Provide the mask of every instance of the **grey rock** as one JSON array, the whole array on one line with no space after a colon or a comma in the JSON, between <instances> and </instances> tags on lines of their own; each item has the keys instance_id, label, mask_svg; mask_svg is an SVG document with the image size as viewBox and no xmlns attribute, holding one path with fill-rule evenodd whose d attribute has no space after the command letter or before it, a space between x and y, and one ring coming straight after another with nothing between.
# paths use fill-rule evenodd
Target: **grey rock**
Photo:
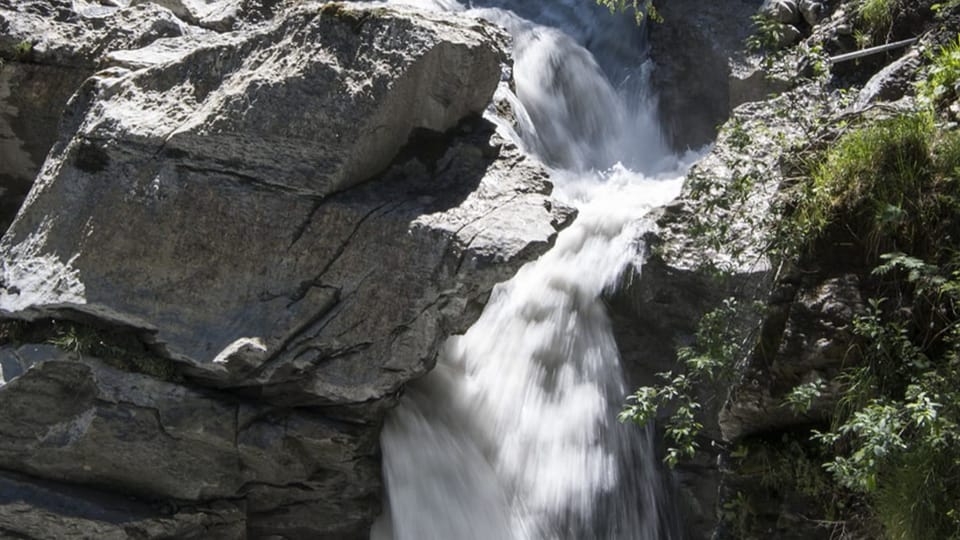
<instances>
[{"instance_id":1,"label":"grey rock","mask_svg":"<svg viewBox=\"0 0 960 540\"><path fill-rule=\"evenodd\" d=\"M746 62L737 66L731 71L729 79L729 100L731 108L735 108L741 104L768 99L772 95L779 94L789 89L794 83L787 78L776 76L768 71L758 57L755 61Z\"/></svg>"},{"instance_id":2,"label":"grey rock","mask_svg":"<svg viewBox=\"0 0 960 540\"><path fill-rule=\"evenodd\" d=\"M780 29L778 36L777 48L786 48L799 42L802 37L801 31L795 26L791 24L784 24Z\"/></svg>"},{"instance_id":3,"label":"grey rock","mask_svg":"<svg viewBox=\"0 0 960 540\"><path fill-rule=\"evenodd\" d=\"M52 359L62 359L66 357L66 353L53 345L45 344L26 344L15 349L8 347L0 349L0 384L8 383L21 375L36 363Z\"/></svg>"},{"instance_id":4,"label":"grey rock","mask_svg":"<svg viewBox=\"0 0 960 540\"><path fill-rule=\"evenodd\" d=\"M231 29L236 22L241 3L235 0L131 0L129 5L136 5L148 3L153 3L169 10L180 19L193 25L224 31Z\"/></svg>"},{"instance_id":5,"label":"grey rock","mask_svg":"<svg viewBox=\"0 0 960 540\"><path fill-rule=\"evenodd\" d=\"M167 11L154 5L146 5L132 9L86 10L83 3L46 0L0 0L0 165L0 184L4 189L0 201L0 230L6 230L21 205L58 133L58 124L67 101L83 80L92 74L105 53L114 48L142 47L159 38L185 35L190 29Z\"/></svg>"},{"instance_id":6,"label":"grey rock","mask_svg":"<svg viewBox=\"0 0 960 540\"><path fill-rule=\"evenodd\" d=\"M850 346L853 341L853 319L865 309L859 291L859 281L856 275L850 274L837 278L830 278L797 291L792 300L783 304L772 304L771 313L766 316L769 335L764 342L777 344L775 352L758 353L752 356L745 367L744 380L733 388L731 395L720 414L720 424L725 440L735 440L748 435L774 429L782 429L828 418L833 411L836 394L828 391L815 401L809 411L799 414L784 406L784 397L797 385L818 380L827 382L835 377L843 366L855 361Z\"/></svg>"},{"instance_id":7,"label":"grey rock","mask_svg":"<svg viewBox=\"0 0 960 540\"><path fill-rule=\"evenodd\" d=\"M799 10L805 22L811 26L818 24L825 13L826 9L823 3L815 0L801 0L799 3Z\"/></svg>"},{"instance_id":8,"label":"grey rock","mask_svg":"<svg viewBox=\"0 0 960 540\"><path fill-rule=\"evenodd\" d=\"M0 421L0 468L94 487L106 493L124 493L170 505L202 505L211 500L244 501L238 511L235 501L227 506L242 531L251 530L284 534L307 531L321 535L350 528L360 530L367 526L378 510L376 498L380 488L375 432L362 426L348 426L308 412L277 409L260 404L112 368L89 356L64 359L62 351L0 388L0 401L6 413ZM43 497L32 496L14 500L0 498L0 524L5 520L14 530L31 528L34 522L17 519L10 505L40 505ZM302 520L296 527L288 525L290 508L327 515L335 519ZM115 510L116 521L135 521L142 512L126 507ZM50 524L76 517L52 507ZM52 486L49 497L72 498L71 491ZM224 537L242 537L238 532Z\"/></svg>"},{"instance_id":9,"label":"grey rock","mask_svg":"<svg viewBox=\"0 0 960 540\"><path fill-rule=\"evenodd\" d=\"M255 26L271 19L284 10L298 3L294 0L116 0L121 8L123 4L134 6L152 2L168 10L184 22L196 27L217 32L227 32Z\"/></svg>"},{"instance_id":10,"label":"grey rock","mask_svg":"<svg viewBox=\"0 0 960 540\"><path fill-rule=\"evenodd\" d=\"M851 108L855 111L861 111L873 103L880 102L896 101L913 90L913 83L917 71L921 64L921 56L918 49L912 48L897 60L889 64L871 77L859 92L855 101Z\"/></svg>"},{"instance_id":11,"label":"grey rock","mask_svg":"<svg viewBox=\"0 0 960 540\"><path fill-rule=\"evenodd\" d=\"M854 34L854 29L852 25L846 24L838 24L835 28L835 34L842 36L850 36Z\"/></svg>"},{"instance_id":12,"label":"grey rock","mask_svg":"<svg viewBox=\"0 0 960 540\"><path fill-rule=\"evenodd\" d=\"M89 73L73 68L20 62L9 60L0 64L0 164L0 183L6 190L0 197L0 230L6 230L19 209L56 137L58 124L62 110L69 97Z\"/></svg>"},{"instance_id":13,"label":"grey rock","mask_svg":"<svg viewBox=\"0 0 960 540\"><path fill-rule=\"evenodd\" d=\"M31 483L53 482L50 492L68 498L64 485L84 486L107 497L125 494L183 511L159 521L137 505L120 506L115 521L151 537L364 538L381 506L378 436L382 418L406 382L429 371L445 336L464 331L475 318L494 285L546 250L575 212L553 200L546 170L496 134L494 125L480 117L501 77L503 34L487 24L451 16L366 6L310 4L284 11L271 21L227 33L192 31L133 50L106 48L94 55L101 70L83 83L66 106L57 139L19 215L0 243L0 315L33 328L33 343L0 348L5 384L0 385L0 469L28 475ZM44 520L60 538L80 537L79 529L110 539L121 527L74 515L33 495L0 503L2 529L30 536ZM53 320L127 338L120 358L56 350L39 331ZM92 13L107 18L131 10L160 10L147 4ZM87 54L48 46L44 58ZM230 511L209 511L225 500Z\"/></svg>"},{"instance_id":14,"label":"grey rock","mask_svg":"<svg viewBox=\"0 0 960 540\"><path fill-rule=\"evenodd\" d=\"M86 311L103 307L158 330L157 339L191 374L219 386L264 386L263 393L293 401L332 404L360 403L394 393L404 381L429 369L439 339L465 325L464 309L520 264L546 249L558 229L572 217L570 211L549 201L545 172L505 143L495 141L489 124L476 120L458 138L433 135L411 145L439 155L408 156L373 184L347 189L385 169L413 131L436 134L483 110L500 78L499 34L488 26L449 17L332 4L295 9L265 28L204 41L176 60L143 71L103 73L89 81L90 96L72 105L86 112L73 138L52 154L24 210L3 241L5 290L0 291L0 308L13 312L42 304L81 303ZM290 39L304 40L312 46L287 50ZM257 346L234 355L238 342ZM52 279L37 280L39 266Z\"/></svg>"},{"instance_id":15,"label":"grey rock","mask_svg":"<svg viewBox=\"0 0 960 540\"><path fill-rule=\"evenodd\" d=\"M796 0L765 0L759 11L764 16L771 20L787 24L794 24L800 22L802 19L800 8Z\"/></svg>"},{"instance_id":16,"label":"grey rock","mask_svg":"<svg viewBox=\"0 0 960 540\"><path fill-rule=\"evenodd\" d=\"M106 540L125 540L131 538L168 538L225 540L245 537L246 526L243 509L230 502L164 504L68 484L4 472L0 474L0 529L5 537L22 538L54 538L66 540L95 538Z\"/></svg>"},{"instance_id":17,"label":"grey rock","mask_svg":"<svg viewBox=\"0 0 960 540\"><path fill-rule=\"evenodd\" d=\"M0 0L0 54L6 58L59 67L92 71L96 69L102 56L112 50L144 47L158 39L182 36L196 31L168 10L153 3L125 8L101 7L92 12L83 8L90 4L60 0ZM30 51L25 57L17 59L16 49L20 43L31 43Z\"/></svg>"},{"instance_id":18,"label":"grey rock","mask_svg":"<svg viewBox=\"0 0 960 540\"><path fill-rule=\"evenodd\" d=\"M735 73L747 60L742 44L755 31L751 18L756 12L758 2L702 2L698 0L672 0L656 6L664 19L663 23L649 25L650 56L657 64L650 81L659 92L658 99L659 112L669 141L675 149L696 148L711 143L716 136L718 127L728 118L733 108L740 103L731 99L731 73Z\"/></svg>"}]
</instances>

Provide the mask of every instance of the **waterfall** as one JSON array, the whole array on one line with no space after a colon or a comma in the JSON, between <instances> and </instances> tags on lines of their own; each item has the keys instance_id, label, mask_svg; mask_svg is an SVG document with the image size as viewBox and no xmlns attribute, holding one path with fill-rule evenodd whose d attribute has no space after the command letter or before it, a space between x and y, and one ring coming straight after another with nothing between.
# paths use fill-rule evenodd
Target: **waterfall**
<instances>
[{"instance_id":1,"label":"waterfall","mask_svg":"<svg viewBox=\"0 0 960 540\"><path fill-rule=\"evenodd\" d=\"M512 279L495 287L479 320L463 335L449 338L432 373L409 385L397 408L388 415L381 437L388 504L371 535L374 540L665 539L678 536L663 490L649 433L615 420L627 391L616 346L601 296L643 249L639 239L648 224L642 218L651 208L667 203L679 192L683 163L666 151L645 85L646 71L636 29L608 17L588 0L512 6L500 0L470 11L452 0L406 0L422 7L461 11L496 22L507 29L513 37L515 94L503 86L499 97L515 105L516 130L503 126L523 148L550 166L556 197L580 209L575 223L559 234L556 245L538 260L524 266ZM611 31L622 32L623 39L610 38Z\"/></svg>"}]
</instances>

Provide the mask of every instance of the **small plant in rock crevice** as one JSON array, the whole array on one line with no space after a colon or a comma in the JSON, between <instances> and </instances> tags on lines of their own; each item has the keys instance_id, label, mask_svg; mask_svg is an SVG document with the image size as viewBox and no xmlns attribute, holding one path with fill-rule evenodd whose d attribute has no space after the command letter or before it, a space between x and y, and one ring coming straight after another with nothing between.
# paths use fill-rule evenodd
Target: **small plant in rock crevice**
<instances>
[{"instance_id":1,"label":"small plant in rock crevice","mask_svg":"<svg viewBox=\"0 0 960 540\"><path fill-rule=\"evenodd\" d=\"M46 342L74 355L79 359L86 356L95 357L118 369L140 373L167 381L179 381L181 377L175 365L171 360L151 354L137 338L131 334L99 329L84 325L67 321L53 321L37 335L46 334Z\"/></svg>"},{"instance_id":2,"label":"small plant in rock crevice","mask_svg":"<svg viewBox=\"0 0 960 540\"><path fill-rule=\"evenodd\" d=\"M18 43L14 46L13 53L14 58L19 61L25 61L29 58L31 54L33 49L33 44L29 41L25 40Z\"/></svg>"}]
</instances>

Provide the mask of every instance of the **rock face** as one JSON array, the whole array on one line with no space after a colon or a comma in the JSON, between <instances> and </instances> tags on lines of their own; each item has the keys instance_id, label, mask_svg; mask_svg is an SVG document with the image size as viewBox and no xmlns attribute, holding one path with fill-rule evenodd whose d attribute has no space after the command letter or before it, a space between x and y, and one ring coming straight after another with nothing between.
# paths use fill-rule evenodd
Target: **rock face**
<instances>
[{"instance_id":1,"label":"rock face","mask_svg":"<svg viewBox=\"0 0 960 540\"><path fill-rule=\"evenodd\" d=\"M792 295L784 296L780 307L792 317L794 336L782 338L783 324L776 328L764 317L748 308L755 302L768 303L783 269L767 250L776 222L770 218L777 215L776 198L792 173L791 165L783 159L784 148L807 143L812 115L837 115L836 105L823 98L821 86L805 80L776 98L742 104L734 109L710 152L703 156L688 172L680 198L659 212L657 230L647 236L644 263L627 278L610 302L618 347L635 386L662 384L655 374L671 370L685 371L677 358L677 349L696 343L699 319L730 297L740 306L727 324L733 334L747 341L763 325L785 349L792 352L817 343L819 339L844 323L838 319L820 324L819 335L808 334L806 325L823 311L832 313L838 296L843 296L838 287L808 293L796 306ZM711 538L718 529L718 510L724 502L721 488L729 474L723 469L724 446L746 432L736 432L731 407L745 413L742 422L757 428L791 425L810 420L791 415L781 404L783 395L793 387L773 390L753 417L751 390L771 392L763 378L755 388L749 380L704 380L693 392L702 407L704 428L698 441L701 450L693 461L681 462L674 470L675 504L683 511L691 538ZM776 368L784 372L794 369L790 383L795 384L810 373L802 362L788 362ZM735 360L740 365L753 350L743 350ZM754 360L761 365L767 358L757 352ZM662 421L672 411L660 411Z\"/></svg>"},{"instance_id":2,"label":"rock face","mask_svg":"<svg viewBox=\"0 0 960 540\"><path fill-rule=\"evenodd\" d=\"M726 297L735 297L743 307L758 303L761 309L729 323L748 334L732 363L730 378L720 383L704 382L691 391L702 405L704 427L697 458L674 469L675 490L692 538L816 538L830 536L824 522L837 519L853 536L874 537L877 532L857 533L856 508L846 517L827 516L822 486L837 482L823 467L828 452L810 430L825 431L836 416L846 373L862 361L855 325L877 283L873 267L848 230L827 231L813 244L786 246L798 231L785 228L799 184L804 186L824 153L849 128L917 109L915 93L929 59L923 52L956 37L957 15L954 10L935 19L925 3L909 3L894 19L887 41L921 35L920 44L854 63L822 64L825 57L855 49L850 23L856 22L857 2L765 2L768 8L789 7L781 20L797 21L796 8L810 29L805 43L772 59L770 73L760 72L752 92L737 88L735 71L691 72L714 81L718 89L706 89L713 100L727 92L734 107L710 151L689 171L681 198L660 212L659 229L647 237L644 262L609 300L618 346L636 385L657 384L656 371L686 370L677 359L677 349L695 343L696 320ZM683 89L676 95L660 95L663 107L678 107L695 90ZM724 59L737 58L737 46L707 57L712 67L728 65ZM760 92L772 74L783 79L776 97ZM815 390L799 408L792 392L810 384ZM804 70L802 61L820 64L816 70ZM651 40L665 29L652 27ZM680 14L695 19L707 14Z\"/></svg>"},{"instance_id":3,"label":"rock face","mask_svg":"<svg viewBox=\"0 0 960 540\"><path fill-rule=\"evenodd\" d=\"M267 23L219 33L195 29L137 50L103 48L97 61L109 66L85 82L68 104L58 137L20 213L0 243L0 367L3 371L0 470L12 496L0 496L0 531L29 536L46 529L60 538L129 535L211 538L364 538L380 503L379 424L404 383L430 370L443 338L468 327L493 285L547 249L574 212L550 199L546 172L496 135L493 125L480 117L501 78L503 35L490 25L456 17L346 4L307 4L281 12ZM168 11L146 3L135 9Z\"/></svg>"},{"instance_id":4,"label":"rock face","mask_svg":"<svg viewBox=\"0 0 960 540\"><path fill-rule=\"evenodd\" d=\"M0 212L0 228L6 230L23 200L58 133L58 123L67 100L80 85L98 67L104 52L111 49L142 47L159 38L181 36L192 30L168 11L151 4L121 10L84 4L47 0L0 0L0 131Z\"/></svg>"},{"instance_id":5,"label":"rock face","mask_svg":"<svg viewBox=\"0 0 960 540\"><path fill-rule=\"evenodd\" d=\"M663 23L649 25L651 54L657 65L652 75L652 83L659 91L659 109L668 138L676 149L697 148L715 139L717 127L726 120L732 109L744 101L738 97L743 91L730 88L738 83L736 74L745 70L750 63L743 49L744 40L753 32L751 16L758 12L763 0L737 0L721 3L696 0L673 0L656 5L663 18ZM765 96L768 92L747 93Z\"/></svg>"}]
</instances>

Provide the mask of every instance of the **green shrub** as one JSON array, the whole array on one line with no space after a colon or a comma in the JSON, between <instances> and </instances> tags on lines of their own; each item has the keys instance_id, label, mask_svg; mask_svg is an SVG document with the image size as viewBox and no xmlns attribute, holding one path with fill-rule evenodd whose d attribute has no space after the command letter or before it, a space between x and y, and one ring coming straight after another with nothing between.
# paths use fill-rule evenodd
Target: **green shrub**
<instances>
[{"instance_id":1,"label":"green shrub","mask_svg":"<svg viewBox=\"0 0 960 540\"><path fill-rule=\"evenodd\" d=\"M868 31L873 35L878 37L889 32L891 26L893 22L895 12L899 4L899 0L861 0L857 10L860 19Z\"/></svg>"},{"instance_id":2,"label":"green shrub","mask_svg":"<svg viewBox=\"0 0 960 540\"><path fill-rule=\"evenodd\" d=\"M873 256L885 251L908 251L923 255L933 249L942 228L953 224L940 218L956 208L956 171L960 161L960 136L955 132L942 134L935 131L931 114L914 113L882 121L846 134L837 141L813 170L810 181L795 187L794 206L789 218L784 220L778 233L780 243L807 247L831 230L842 230L867 248L866 253Z\"/></svg>"},{"instance_id":3,"label":"green shrub","mask_svg":"<svg viewBox=\"0 0 960 540\"><path fill-rule=\"evenodd\" d=\"M858 407L838 409L833 429L815 436L836 454L826 465L839 484L865 495L888 538L907 540L960 538L960 372L960 278L955 266L940 267L899 255L888 259L888 264L904 272L901 303L874 300L868 313L857 319L855 331L861 339L860 350L865 363L847 379L863 385L859 392L872 398ZM928 320L931 313L937 316L929 333L918 327L917 319ZM906 304L913 306L913 310L904 309Z\"/></svg>"},{"instance_id":4,"label":"green shrub","mask_svg":"<svg viewBox=\"0 0 960 540\"><path fill-rule=\"evenodd\" d=\"M52 321L48 329L43 331L48 334L47 342L75 355L79 358L89 355L100 359L118 369L140 373L168 381L179 381L180 376L173 361L151 354L134 334L124 332L103 330L67 321Z\"/></svg>"},{"instance_id":5,"label":"green shrub","mask_svg":"<svg viewBox=\"0 0 960 540\"><path fill-rule=\"evenodd\" d=\"M925 80L919 84L919 93L934 104L938 104L956 98L956 87L960 80L960 34L956 40L938 49L937 52L929 55L932 64Z\"/></svg>"},{"instance_id":6,"label":"green shrub","mask_svg":"<svg viewBox=\"0 0 960 540\"><path fill-rule=\"evenodd\" d=\"M728 381L732 378L738 355L744 347L745 337L738 330L737 321L740 317L742 308L733 298L724 301L718 308L705 314L699 322L694 345L680 348L676 356L681 368L658 374L663 383L652 387L641 387L633 394L627 397L627 402L617 418L622 422L630 421L643 426L655 419L660 409L673 409L665 424L665 435L668 445L664 461L673 468L681 459L693 458L698 448L697 439L703 427L700 419L702 406L694 396L696 388L709 381Z\"/></svg>"},{"instance_id":7,"label":"green shrub","mask_svg":"<svg viewBox=\"0 0 960 540\"><path fill-rule=\"evenodd\" d=\"M960 538L960 260L957 237L938 237L939 247L931 252L933 263L902 253L885 254L873 274L882 280L880 290L888 290L890 295L871 299L865 313L854 320L854 332L859 338L857 350L862 360L856 368L849 369L842 382L848 385L848 396L835 413L832 429L816 435L836 456L825 464L840 485L863 494L888 538L907 540ZM956 220L956 210L938 217L946 221Z\"/></svg>"},{"instance_id":8,"label":"green shrub","mask_svg":"<svg viewBox=\"0 0 960 540\"><path fill-rule=\"evenodd\" d=\"M781 44L787 31L787 25L779 21L769 18L762 14L758 13L751 17L755 31L747 38L745 43L747 48L755 52L768 51L775 51L781 48Z\"/></svg>"}]
</instances>

